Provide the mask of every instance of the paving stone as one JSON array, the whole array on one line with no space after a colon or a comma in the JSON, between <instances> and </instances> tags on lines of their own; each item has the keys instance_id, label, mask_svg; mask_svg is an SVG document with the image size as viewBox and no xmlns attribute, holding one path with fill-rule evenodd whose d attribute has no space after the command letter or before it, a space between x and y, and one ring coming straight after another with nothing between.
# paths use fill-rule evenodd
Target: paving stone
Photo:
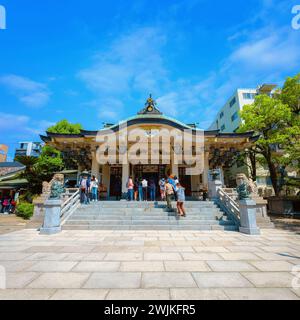
<instances>
[{"instance_id":1,"label":"paving stone","mask_svg":"<svg viewBox=\"0 0 300 320\"><path fill-rule=\"evenodd\" d=\"M60 250L64 247L62 246L31 246L31 247L25 250L24 252L27 253L38 253L40 252L45 253L47 252L52 253L56 253L60 252Z\"/></svg>"},{"instance_id":2,"label":"paving stone","mask_svg":"<svg viewBox=\"0 0 300 320\"><path fill-rule=\"evenodd\" d=\"M114 289L110 290L107 297L106 296L106 300L142 300L169 300L170 296L169 290L167 289Z\"/></svg>"},{"instance_id":3,"label":"paving stone","mask_svg":"<svg viewBox=\"0 0 300 320\"><path fill-rule=\"evenodd\" d=\"M260 248L267 252L282 253L292 253L292 254L296 252L297 251L291 248L292 247L284 246L276 246L273 244L269 246L264 246Z\"/></svg>"},{"instance_id":4,"label":"paving stone","mask_svg":"<svg viewBox=\"0 0 300 320\"><path fill-rule=\"evenodd\" d=\"M253 266L255 266L258 270L263 271L270 271L268 272L275 271L289 271L291 272L294 265L295 264L290 263L286 261L282 261L278 260L280 261L253 261L251 262Z\"/></svg>"},{"instance_id":5,"label":"paving stone","mask_svg":"<svg viewBox=\"0 0 300 320\"><path fill-rule=\"evenodd\" d=\"M191 300L228 300L228 298L223 291L224 290L218 289L210 289L188 288L182 288L184 289L178 288L180 289L170 289L170 293L172 301L173 300L182 300L186 301Z\"/></svg>"},{"instance_id":6,"label":"paving stone","mask_svg":"<svg viewBox=\"0 0 300 320\"><path fill-rule=\"evenodd\" d=\"M203 261L166 261L164 262L166 271L173 272L181 272L188 271L186 272L207 271L211 271L207 264Z\"/></svg>"},{"instance_id":7,"label":"paving stone","mask_svg":"<svg viewBox=\"0 0 300 320\"><path fill-rule=\"evenodd\" d=\"M229 252L229 250L224 247L220 246L200 246L202 247L198 246L194 246L194 250L197 252L201 253L202 252L207 252L216 253L225 252Z\"/></svg>"},{"instance_id":8,"label":"paving stone","mask_svg":"<svg viewBox=\"0 0 300 320\"><path fill-rule=\"evenodd\" d=\"M47 300L52 296L55 291L55 289L8 289L4 290L0 290L0 301L3 300Z\"/></svg>"},{"instance_id":9,"label":"paving stone","mask_svg":"<svg viewBox=\"0 0 300 320\"><path fill-rule=\"evenodd\" d=\"M84 260L89 261L101 261L105 259L103 258L107 255L104 253L90 253L84 256Z\"/></svg>"},{"instance_id":10,"label":"paving stone","mask_svg":"<svg viewBox=\"0 0 300 320\"><path fill-rule=\"evenodd\" d=\"M84 286L84 288L105 288L103 289L109 288L107 289L114 288L139 288L141 283L141 273L137 272L130 272L132 273L126 272L116 272L114 273L93 273L89 279Z\"/></svg>"},{"instance_id":11,"label":"paving stone","mask_svg":"<svg viewBox=\"0 0 300 320\"><path fill-rule=\"evenodd\" d=\"M194 249L190 246L162 246L161 248L161 252L194 252Z\"/></svg>"},{"instance_id":12,"label":"paving stone","mask_svg":"<svg viewBox=\"0 0 300 320\"><path fill-rule=\"evenodd\" d=\"M102 261L104 262L92 261L83 261L81 262L80 262L74 267L72 271L75 272L111 272L118 271L120 267L120 262L110 262Z\"/></svg>"},{"instance_id":13,"label":"paving stone","mask_svg":"<svg viewBox=\"0 0 300 320\"><path fill-rule=\"evenodd\" d=\"M54 273L44 273L42 274L36 279L27 286L29 288L55 288L59 289L70 288L81 288L83 284L84 284L90 275L89 273L56 273L52 272Z\"/></svg>"},{"instance_id":14,"label":"paving stone","mask_svg":"<svg viewBox=\"0 0 300 320\"><path fill-rule=\"evenodd\" d=\"M60 261L41 261L36 263L29 268L28 267L27 271L44 272L67 272L71 270L77 263L78 262Z\"/></svg>"},{"instance_id":15,"label":"paving stone","mask_svg":"<svg viewBox=\"0 0 300 320\"><path fill-rule=\"evenodd\" d=\"M257 252L256 255L260 257L261 259L266 260L284 260L288 261L293 260L297 262L297 264L300 264L300 254L294 255L295 254L279 253L261 253Z\"/></svg>"},{"instance_id":16,"label":"paving stone","mask_svg":"<svg viewBox=\"0 0 300 320\"><path fill-rule=\"evenodd\" d=\"M219 253L221 257L225 260L235 260L233 261L242 260L262 260L256 254L244 252L234 252L230 253ZM259 254L258 252L257 254Z\"/></svg>"},{"instance_id":17,"label":"paving stone","mask_svg":"<svg viewBox=\"0 0 300 320\"><path fill-rule=\"evenodd\" d=\"M84 253L69 253L64 257L63 261L78 261L85 260L85 258L90 254Z\"/></svg>"},{"instance_id":18,"label":"paving stone","mask_svg":"<svg viewBox=\"0 0 300 320\"><path fill-rule=\"evenodd\" d=\"M65 253L35 253L26 258L26 260L34 260L41 261L39 260L50 261L57 261L62 260L68 255Z\"/></svg>"},{"instance_id":19,"label":"paving stone","mask_svg":"<svg viewBox=\"0 0 300 320\"><path fill-rule=\"evenodd\" d=\"M299 284L299 288L295 288L291 289L292 292L296 295L297 295L298 298L300 298L300 286Z\"/></svg>"},{"instance_id":20,"label":"paving stone","mask_svg":"<svg viewBox=\"0 0 300 320\"><path fill-rule=\"evenodd\" d=\"M254 272L250 273L246 272L241 273L252 283L257 287L273 288L292 287L292 280L294 277L291 273L285 272Z\"/></svg>"},{"instance_id":21,"label":"paving stone","mask_svg":"<svg viewBox=\"0 0 300 320\"><path fill-rule=\"evenodd\" d=\"M85 245L83 246L65 246L60 249L59 252L66 253L89 253L93 250L95 246L91 246Z\"/></svg>"},{"instance_id":22,"label":"paving stone","mask_svg":"<svg viewBox=\"0 0 300 320\"><path fill-rule=\"evenodd\" d=\"M23 288L39 275L38 273L32 272L22 272L12 273L8 272L7 274L6 272L6 288L11 289Z\"/></svg>"},{"instance_id":23,"label":"paving stone","mask_svg":"<svg viewBox=\"0 0 300 320\"><path fill-rule=\"evenodd\" d=\"M190 273L186 272L144 272L142 278L142 287L145 288L181 288L196 287L196 284L193 278Z\"/></svg>"},{"instance_id":24,"label":"paving stone","mask_svg":"<svg viewBox=\"0 0 300 320\"><path fill-rule=\"evenodd\" d=\"M0 261L0 266L1 266L5 267L7 273L8 272L15 272L28 271L26 270L37 262L35 261L29 261L23 260L19 261L15 261L9 260L11 261Z\"/></svg>"},{"instance_id":25,"label":"paving stone","mask_svg":"<svg viewBox=\"0 0 300 320\"><path fill-rule=\"evenodd\" d=\"M231 272L250 271L257 271L257 269L250 264L244 261L207 261L207 263L212 270L218 272Z\"/></svg>"},{"instance_id":26,"label":"paving stone","mask_svg":"<svg viewBox=\"0 0 300 320\"><path fill-rule=\"evenodd\" d=\"M120 271L124 272L125 271L134 272L134 271L138 272L153 271L164 271L164 265L162 261L130 261L128 262L121 262L121 266Z\"/></svg>"},{"instance_id":27,"label":"paving stone","mask_svg":"<svg viewBox=\"0 0 300 320\"><path fill-rule=\"evenodd\" d=\"M104 300L107 295L109 291L110 290L100 289L59 289L51 296L51 300Z\"/></svg>"},{"instance_id":28,"label":"paving stone","mask_svg":"<svg viewBox=\"0 0 300 320\"><path fill-rule=\"evenodd\" d=\"M253 285L245 278L239 273L229 272L212 272L210 273L205 272L201 273L193 273L193 276L199 287L200 288L220 288L231 287L235 288L242 287L253 287Z\"/></svg>"},{"instance_id":29,"label":"paving stone","mask_svg":"<svg viewBox=\"0 0 300 320\"><path fill-rule=\"evenodd\" d=\"M153 261L175 261L182 260L182 258L180 254L178 253L144 253L144 260Z\"/></svg>"},{"instance_id":30,"label":"paving stone","mask_svg":"<svg viewBox=\"0 0 300 320\"><path fill-rule=\"evenodd\" d=\"M225 288L224 291L227 296L232 300L296 300L300 299L290 290L285 288L237 288L232 289L228 288Z\"/></svg>"},{"instance_id":31,"label":"paving stone","mask_svg":"<svg viewBox=\"0 0 300 320\"><path fill-rule=\"evenodd\" d=\"M3 252L5 253L0 253L0 261L15 261L22 260L26 258L31 256L33 254L31 253L23 253L7 252Z\"/></svg>"},{"instance_id":32,"label":"paving stone","mask_svg":"<svg viewBox=\"0 0 300 320\"><path fill-rule=\"evenodd\" d=\"M124 252L124 253L107 253L104 260L109 261L141 261L143 258L143 254L141 253L129 253Z\"/></svg>"},{"instance_id":33,"label":"paving stone","mask_svg":"<svg viewBox=\"0 0 300 320\"><path fill-rule=\"evenodd\" d=\"M227 246L225 247L229 250L227 251L236 252L248 252L246 253L253 252L251 253L256 252L263 252L259 247L253 246L241 246L237 245L235 246Z\"/></svg>"},{"instance_id":34,"label":"paving stone","mask_svg":"<svg viewBox=\"0 0 300 320\"><path fill-rule=\"evenodd\" d=\"M198 261L204 260L208 261L209 260L222 260L222 259L218 254L214 253L182 253L183 259L186 260L200 260Z\"/></svg>"}]
</instances>

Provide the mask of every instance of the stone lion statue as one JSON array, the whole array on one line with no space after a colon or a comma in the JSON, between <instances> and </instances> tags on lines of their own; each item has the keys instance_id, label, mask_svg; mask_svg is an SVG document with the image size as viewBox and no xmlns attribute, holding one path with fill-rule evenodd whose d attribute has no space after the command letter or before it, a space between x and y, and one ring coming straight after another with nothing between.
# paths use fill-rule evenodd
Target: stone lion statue
<instances>
[{"instance_id":1,"label":"stone lion statue","mask_svg":"<svg viewBox=\"0 0 300 320\"><path fill-rule=\"evenodd\" d=\"M55 191L59 189L58 186L62 186L63 189L64 181L64 175L62 174L55 174L52 180L49 182L44 181L42 185L42 198L53 198L53 196L57 197L57 191ZM54 192L53 191L54 189Z\"/></svg>"},{"instance_id":2,"label":"stone lion statue","mask_svg":"<svg viewBox=\"0 0 300 320\"><path fill-rule=\"evenodd\" d=\"M239 200L250 199L251 189L249 182L249 180L246 176L245 174L237 174L236 179L238 196Z\"/></svg>"},{"instance_id":3,"label":"stone lion statue","mask_svg":"<svg viewBox=\"0 0 300 320\"><path fill-rule=\"evenodd\" d=\"M60 174L55 174L53 178L50 183L51 185L50 199L59 199L61 195L65 192L64 183L64 175Z\"/></svg>"}]
</instances>

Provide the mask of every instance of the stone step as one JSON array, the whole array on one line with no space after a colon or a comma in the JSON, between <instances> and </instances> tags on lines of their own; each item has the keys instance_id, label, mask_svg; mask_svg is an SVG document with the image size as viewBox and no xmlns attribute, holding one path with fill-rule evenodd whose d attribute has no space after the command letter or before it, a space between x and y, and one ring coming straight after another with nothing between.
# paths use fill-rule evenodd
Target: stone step
<instances>
[{"instance_id":1,"label":"stone step","mask_svg":"<svg viewBox=\"0 0 300 320\"><path fill-rule=\"evenodd\" d=\"M168 211L165 202L156 203L146 202L128 202L99 202L88 205L79 207L66 222L62 228L66 230L159 230L237 230L233 221L229 220L217 206L212 202L201 202L197 201L191 202L186 202L187 217L183 218L179 217L175 211L176 203L173 203L173 211Z\"/></svg>"},{"instance_id":2,"label":"stone step","mask_svg":"<svg viewBox=\"0 0 300 320\"><path fill-rule=\"evenodd\" d=\"M136 215L131 216L127 216L107 215L100 215L86 216L82 215L78 216L79 215L75 215L70 218L70 220L112 220L116 219L125 220L170 220L175 219L180 216L176 215L170 215L156 216L146 215L134 216ZM216 219L216 217L221 217L221 214L220 216L212 215L201 216L199 215L195 216L191 215L187 215L185 219L198 220L205 220Z\"/></svg>"},{"instance_id":3,"label":"stone step","mask_svg":"<svg viewBox=\"0 0 300 320\"><path fill-rule=\"evenodd\" d=\"M228 231L238 231L238 228L235 226L230 226L208 225L198 225L186 226L178 225L174 226L170 225L144 225L138 226L140 225L118 225L106 226L100 225L86 226L82 226L64 225L62 229L65 230L83 230L81 231L88 230L119 230L142 231L151 231L156 230L154 231L164 230L162 231L170 230L193 231L209 231L213 230Z\"/></svg>"},{"instance_id":4,"label":"stone step","mask_svg":"<svg viewBox=\"0 0 300 320\"><path fill-rule=\"evenodd\" d=\"M183 220L179 219L181 220L134 220L128 221L116 220L94 221L89 220L89 221L78 220L78 221L71 220L67 221L66 225L100 225L98 224L105 225L117 225L115 224L128 225L168 225L166 224L174 225L178 224L179 225L189 225L198 224L209 225L207 224L214 225L232 225L232 221L225 221L209 220L197 221L187 220Z\"/></svg>"},{"instance_id":5,"label":"stone step","mask_svg":"<svg viewBox=\"0 0 300 320\"><path fill-rule=\"evenodd\" d=\"M162 209L155 210L139 209L124 210L110 209L106 209L100 208L102 209L94 208L86 208L86 210L81 209L75 211L84 214L89 214L87 213L94 214L100 213L115 214L134 214L132 213L141 214L160 214L177 211L177 209L173 208L172 210ZM191 213L200 213L198 214L205 213L213 213L220 212L220 209L212 208L214 209L193 209L185 208L185 211Z\"/></svg>"},{"instance_id":6,"label":"stone step","mask_svg":"<svg viewBox=\"0 0 300 320\"><path fill-rule=\"evenodd\" d=\"M165 211L157 212L145 211L119 212L93 211L77 211L74 213L75 215L88 216L125 216L123 217L130 216L142 216L146 215L151 216L161 216L176 215L176 211L174 210L172 211ZM201 212L200 211L192 212L188 210L186 210L186 214L193 216L201 216L218 215L220 212L220 210L209 211L205 211Z\"/></svg>"},{"instance_id":7,"label":"stone step","mask_svg":"<svg viewBox=\"0 0 300 320\"><path fill-rule=\"evenodd\" d=\"M145 203L135 202L124 204L118 204L110 205L99 203L94 203L93 202L84 206L86 207L92 207L111 208L162 208L166 207L166 203L158 204L153 204ZM218 207L213 203L208 204L206 203L191 204L187 202L186 201L185 206L189 208L205 208L205 207L209 208L214 207ZM172 206L176 206L176 202L172 202Z\"/></svg>"},{"instance_id":8,"label":"stone step","mask_svg":"<svg viewBox=\"0 0 300 320\"><path fill-rule=\"evenodd\" d=\"M142 226L136 225L110 225L112 226L94 225L90 226L84 225L75 225L77 226L69 225L64 225L62 230L194 230L201 231L220 230L233 231L237 231L236 226L228 225L230 226L210 225L193 225L189 226L177 225L140 225Z\"/></svg>"}]
</instances>

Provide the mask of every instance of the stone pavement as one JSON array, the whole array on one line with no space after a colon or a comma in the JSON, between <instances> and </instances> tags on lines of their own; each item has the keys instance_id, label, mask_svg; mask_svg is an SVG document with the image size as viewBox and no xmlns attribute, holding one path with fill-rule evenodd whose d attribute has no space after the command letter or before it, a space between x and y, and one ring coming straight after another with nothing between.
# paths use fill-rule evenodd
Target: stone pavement
<instances>
[{"instance_id":1,"label":"stone pavement","mask_svg":"<svg viewBox=\"0 0 300 320\"><path fill-rule=\"evenodd\" d=\"M24 229L28 223L28 221L24 220L24 219L13 214L8 215L0 214L0 234L4 234Z\"/></svg>"},{"instance_id":2,"label":"stone pavement","mask_svg":"<svg viewBox=\"0 0 300 320\"><path fill-rule=\"evenodd\" d=\"M285 230L262 230L262 236L248 236L235 232L225 231L79 231L69 230L53 236L39 235L36 230L26 229L0 236L0 263L6 270L6 290L0 290L0 299L116 299L120 300L131 299L181 299L185 300L198 299L300 299L300 289L293 288L292 283L300 283L299 279L291 273L294 266L300 265L300 235ZM300 279L300 266L298 275Z\"/></svg>"}]
</instances>

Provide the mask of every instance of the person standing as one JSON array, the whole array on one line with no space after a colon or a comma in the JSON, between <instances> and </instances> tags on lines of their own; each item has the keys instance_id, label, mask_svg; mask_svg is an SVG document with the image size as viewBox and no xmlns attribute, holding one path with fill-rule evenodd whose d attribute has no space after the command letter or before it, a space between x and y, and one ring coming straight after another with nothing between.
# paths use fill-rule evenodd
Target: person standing
<instances>
[{"instance_id":1,"label":"person standing","mask_svg":"<svg viewBox=\"0 0 300 320\"><path fill-rule=\"evenodd\" d=\"M145 179L143 179L142 182L143 196L143 200L146 201L147 201L148 184L148 181Z\"/></svg>"},{"instance_id":2,"label":"person standing","mask_svg":"<svg viewBox=\"0 0 300 320\"><path fill-rule=\"evenodd\" d=\"M156 197L156 187L155 183L153 179L151 179L149 183L150 197L150 201L155 201Z\"/></svg>"},{"instance_id":3,"label":"person standing","mask_svg":"<svg viewBox=\"0 0 300 320\"><path fill-rule=\"evenodd\" d=\"M82 177L79 184L80 186L80 197L81 203L88 204L89 202L88 194L89 194L90 183L87 176L86 175Z\"/></svg>"},{"instance_id":4,"label":"person standing","mask_svg":"<svg viewBox=\"0 0 300 320\"><path fill-rule=\"evenodd\" d=\"M167 204L167 208L170 210L172 210L172 202L171 204L174 195L174 191L173 187L170 183L168 179L165 184L165 188Z\"/></svg>"},{"instance_id":5,"label":"person standing","mask_svg":"<svg viewBox=\"0 0 300 320\"><path fill-rule=\"evenodd\" d=\"M185 208L184 209L185 195L185 188L181 186L182 185L178 182L176 186L177 188L177 206L178 214L183 217L187 216L186 215Z\"/></svg>"},{"instance_id":6,"label":"person standing","mask_svg":"<svg viewBox=\"0 0 300 320\"><path fill-rule=\"evenodd\" d=\"M166 197L165 190L165 180L163 177L159 182L160 193L161 197L161 201L165 201Z\"/></svg>"},{"instance_id":7,"label":"person standing","mask_svg":"<svg viewBox=\"0 0 300 320\"><path fill-rule=\"evenodd\" d=\"M141 178L138 182L138 189L139 201L143 201L143 188L142 181Z\"/></svg>"},{"instance_id":8,"label":"person standing","mask_svg":"<svg viewBox=\"0 0 300 320\"><path fill-rule=\"evenodd\" d=\"M134 184L131 176L130 176L127 182L128 198L129 201L133 201L134 199Z\"/></svg>"},{"instance_id":9,"label":"person standing","mask_svg":"<svg viewBox=\"0 0 300 320\"><path fill-rule=\"evenodd\" d=\"M92 197L92 201L96 201L97 203L98 199L98 179L94 176L93 175L91 180L91 184L90 188L91 186Z\"/></svg>"},{"instance_id":10,"label":"person standing","mask_svg":"<svg viewBox=\"0 0 300 320\"><path fill-rule=\"evenodd\" d=\"M177 189L176 182L180 182L179 181L176 176L172 175L170 175L170 177L168 179L169 183L172 185L174 193L175 201L177 201Z\"/></svg>"},{"instance_id":11,"label":"person standing","mask_svg":"<svg viewBox=\"0 0 300 320\"><path fill-rule=\"evenodd\" d=\"M138 201L139 189L139 181L136 177L134 184L134 200L137 201Z\"/></svg>"},{"instance_id":12,"label":"person standing","mask_svg":"<svg viewBox=\"0 0 300 320\"><path fill-rule=\"evenodd\" d=\"M10 201L8 197L5 197L5 198L2 204L3 208L3 213L6 214L8 213L10 204Z\"/></svg>"}]
</instances>

